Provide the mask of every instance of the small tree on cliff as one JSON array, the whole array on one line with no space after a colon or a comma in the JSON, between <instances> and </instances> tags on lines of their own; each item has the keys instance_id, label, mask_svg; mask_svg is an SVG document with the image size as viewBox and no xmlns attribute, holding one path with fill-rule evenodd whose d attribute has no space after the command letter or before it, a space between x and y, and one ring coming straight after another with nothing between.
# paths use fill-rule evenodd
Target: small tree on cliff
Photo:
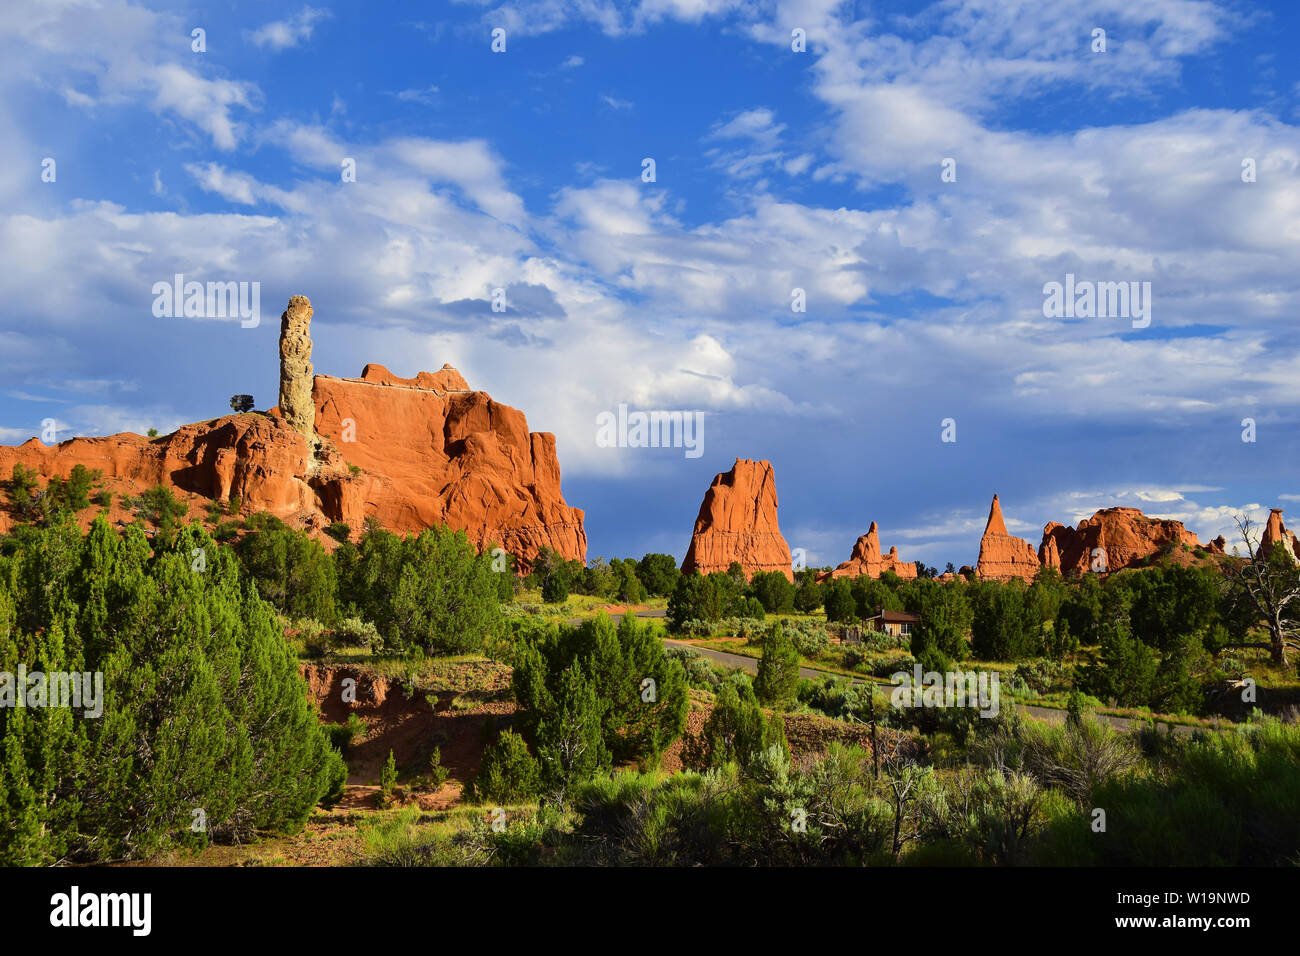
<instances>
[{"instance_id":1,"label":"small tree on cliff","mask_svg":"<svg viewBox=\"0 0 1300 956\"><path fill-rule=\"evenodd\" d=\"M253 396L245 394L237 394L232 396L229 403L232 410L238 413L245 413L254 409L254 401Z\"/></svg>"},{"instance_id":2,"label":"small tree on cliff","mask_svg":"<svg viewBox=\"0 0 1300 956\"><path fill-rule=\"evenodd\" d=\"M1267 628L1268 641L1227 643L1224 648L1259 648L1269 650L1273 663L1289 667L1288 650L1300 650L1300 570L1283 542L1267 550L1252 543L1252 522L1245 516L1236 516L1236 521L1248 555L1248 559L1228 568L1233 603L1246 605Z\"/></svg>"}]
</instances>

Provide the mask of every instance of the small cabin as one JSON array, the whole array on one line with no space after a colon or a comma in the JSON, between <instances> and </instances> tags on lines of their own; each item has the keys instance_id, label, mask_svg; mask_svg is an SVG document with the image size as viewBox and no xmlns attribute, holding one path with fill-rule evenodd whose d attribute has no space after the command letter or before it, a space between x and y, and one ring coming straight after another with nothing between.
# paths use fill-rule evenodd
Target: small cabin
<instances>
[{"instance_id":1,"label":"small cabin","mask_svg":"<svg viewBox=\"0 0 1300 956\"><path fill-rule=\"evenodd\" d=\"M876 613L864 621L865 626L878 632L884 632L896 637L910 637L914 626L920 621L919 616L910 612L886 610L878 607Z\"/></svg>"}]
</instances>

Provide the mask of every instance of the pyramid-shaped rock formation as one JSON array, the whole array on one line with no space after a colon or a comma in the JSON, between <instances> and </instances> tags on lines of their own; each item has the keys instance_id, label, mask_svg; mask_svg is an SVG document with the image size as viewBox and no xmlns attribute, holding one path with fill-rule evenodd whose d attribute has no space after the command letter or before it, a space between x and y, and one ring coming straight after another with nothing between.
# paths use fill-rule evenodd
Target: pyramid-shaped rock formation
<instances>
[{"instance_id":1,"label":"pyramid-shaped rock formation","mask_svg":"<svg viewBox=\"0 0 1300 956\"><path fill-rule=\"evenodd\" d=\"M1038 555L1028 541L1009 534L1001 511L999 499L996 493L993 498L987 523L981 540L976 572L979 579L1003 581L1018 578L1031 583L1041 565Z\"/></svg>"},{"instance_id":2,"label":"pyramid-shaped rock formation","mask_svg":"<svg viewBox=\"0 0 1300 956\"><path fill-rule=\"evenodd\" d=\"M716 475L703 500L695 524L692 538L682 565L682 572L726 572L733 562L738 562L748 578L758 571L780 571L793 581L790 548L780 532L777 515L778 503L774 480L774 471L769 461L737 459L730 471Z\"/></svg>"},{"instance_id":3,"label":"pyramid-shaped rock formation","mask_svg":"<svg viewBox=\"0 0 1300 956\"><path fill-rule=\"evenodd\" d=\"M876 580L886 569L905 579L917 577L918 570L915 562L903 562L899 557L896 546L891 548L888 554L882 556L877 523L872 521L867 533L857 539L849 560L839 565L832 571L821 576L819 580L830 578L866 576Z\"/></svg>"},{"instance_id":4,"label":"pyramid-shaped rock formation","mask_svg":"<svg viewBox=\"0 0 1300 956\"><path fill-rule=\"evenodd\" d=\"M554 435L529 432L523 413L471 388L454 368L402 380L378 365L367 365L357 380L312 374L308 328L313 310L306 297L294 296L281 322L281 406L266 413L233 414L183 427L169 435L151 439L129 432L100 438L76 438L48 447L33 439L18 447L0 447L0 475L8 475L17 461L45 476L66 477L77 463L102 472L106 490L133 495L160 483L191 502L190 516L201 516L206 500L241 499L243 512L267 511L290 524L320 534L332 522L346 522L356 534L370 517L392 532L417 532L438 523L463 530L478 548L495 542L526 565L546 546L568 559L586 561L585 513L563 502ZM116 494L111 518L131 519ZM13 516L0 512L0 533L12 526Z\"/></svg>"},{"instance_id":5,"label":"pyramid-shaped rock formation","mask_svg":"<svg viewBox=\"0 0 1300 956\"><path fill-rule=\"evenodd\" d=\"M1282 520L1283 508L1271 509L1269 517L1261 536L1259 551L1266 555L1270 554L1275 547L1280 546L1294 559L1300 559L1300 542L1295 534L1287 529Z\"/></svg>"},{"instance_id":6,"label":"pyramid-shaped rock formation","mask_svg":"<svg viewBox=\"0 0 1300 956\"><path fill-rule=\"evenodd\" d=\"M1178 520L1150 518L1135 508L1114 507L1099 511L1073 528L1050 521L1045 527L1040 552L1044 565L1057 568L1064 574L1075 572L1084 573L1093 569L1094 549L1099 549L1105 560L1105 569L1112 572L1144 563L1172 544L1197 548L1201 546L1195 534L1188 531Z\"/></svg>"}]
</instances>

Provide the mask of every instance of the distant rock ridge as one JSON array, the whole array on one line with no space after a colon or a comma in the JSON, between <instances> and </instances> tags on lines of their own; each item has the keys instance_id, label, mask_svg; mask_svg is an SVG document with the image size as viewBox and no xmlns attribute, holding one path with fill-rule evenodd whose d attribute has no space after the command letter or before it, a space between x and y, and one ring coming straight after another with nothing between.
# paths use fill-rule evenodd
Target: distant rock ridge
<instances>
[{"instance_id":1,"label":"distant rock ridge","mask_svg":"<svg viewBox=\"0 0 1300 956\"><path fill-rule=\"evenodd\" d=\"M999 496L995 494L992 501L985 529L981 539L975 574L981 579L1006 581L1017 578L1031 583L1040 566L1039 556L1029 542L1008 533L1000 506Z\"/></svg>"},{"instance_id":2,"label":"distant rock ridge","mask_svg":"<svg viewBox=\"0 0 1300 956\"><path fill-rule=\"evenodd\" d=\"M461 374L450 366L406 380L373 363L365 367L359 380L312 374L309 326L314 310L305 296L293 296L281 320L280 406L267 412L230 415L184 426L171 434L152 439L129 433L97 438L74 438L49 447L34 439L20 446L0 446L0 476L7 478L17 461L45 477L66 477L77 464L102 471L105 488L115 493L112 519L131 520L119 499L162 483L191 502L191 516L201 515L205 499L223 501L239 497L244 513L265 511L320 536L331 522L346 522L356 535L370 517L394 532L417 532L438 523L463 530L478 548L495 542L527 567L544 546L566 558L586 562L584 512L563 502L554 435L529 431L523 413L469 388ZM14 516L0 510L0 533L13 526Z\"/></svg>"},{"instance_id":3,"label":"distant rock ridge","mask_svg":"<svg viewBox=\"0 0 1300 956\"><path fill-rule=\"evenodd\" d=\"M874 579L887 570L905 579L916 578L918 574L917 564L900 560L896 546L892 547L888 553L882 556L877 522L872 521L866 534L857 539L849 560L842 563L829 573L819 576L819 581L830 578L866 576Z\"/></svg>"},{"instance_id":4,"label":"distant rock ridge","mask_svg":"<svg viewBox=\"0 0 1300 956\"><path fill-rule=\"evenodd\" d=\"M1116 571L1143 564L1169 547L1185 545L1193 549L1201 547L1199 539L1178 520L1152 518L1137 509L1126 507L1113 507L1100 510L1073 529L1051 521L1045 527L1039 553L1045 565L1067 573L1074 572L1083 573L1094 570Z\"/></svg>"},{"instance_id":5,"label":"distant rock ridge","mask_svg":"<svg viewBox=\"0 0 1300 956\"><path fill-rule=\"evenodd\" d=\"M778 504L772 464L765 460L737 459L729 471L716 475L705 495L697 516L690 544L682 564L683 573L697 571L704 574L727 571L732 563L739 563L747 578L759 571L779 571L793 581L790 549L780 531L777 515Z\"/></svg>"}]
</instances>

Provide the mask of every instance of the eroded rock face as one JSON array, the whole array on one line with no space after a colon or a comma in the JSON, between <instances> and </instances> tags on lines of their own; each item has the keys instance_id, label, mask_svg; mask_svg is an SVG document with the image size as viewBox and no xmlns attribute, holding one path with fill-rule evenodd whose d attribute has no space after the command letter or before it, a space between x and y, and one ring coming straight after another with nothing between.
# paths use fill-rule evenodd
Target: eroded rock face
<instances>
[{"instance_id":1,"label":"eroded rock face","mask_svg":"<svg viewBox=\"0 0 1300 956\"><path fill-rule=\"evenodd\" d=\"M291 426L282 411L227 416L187 426L155 440L127 433L100 438L76 438L48 448L35 439L16 447L0 447L0 473L7 476L18 461L45 477L67 477L77 463L103 472L103 487L115 493L111 520L132 520L117 495L135 495L157 484L167 485L190 504L190 516L202 517L208 501L240 498L244 513L266 511L321 536L331 521L345 521L357 535L370 515L394 532L417 532L438 522L463 530L480 549L493 542L518 557L524 569L545 545L567 558L586 561L584 513L563 503L554 435L529 432L523 413L468 388L459 373L449 367L405 381L372 364L357 380L316 376L310 393L314 439ZM0 533L11 528L15 517L0 510ZM80 518L87 525L98 509L87 509Z\"/></svg>"},{"instance_id":2,"label":"eroded rock face","mask_svg":"<svg viewBox=\"0 0 1300 956\"><path fill-rule=\"evenodd\" d=\"M153 439L129 433L90 438L74 438L49 447L33 439L18 447L0 446L0 471L8 475L17 461L48 479L52 476L67 477L77 464L100 471L104 488L115 493L110 518L130 520L118 495L135 495L158 484L170 486L179 498L190 503L190 517L202 518L204 501L240 498L245 511L266 511L287 518L314 511L316 496L306 479L307 441L277 417L247 414L226 416L208 422L186 425L169 435ZM8 530L14 521L11 515L0 512L0 530ZM98 508L82 514L83 525L92 519Z\"/></svg>"},{"instance_id":3,"label":"eroded rock face","mask_svg":"<svg viewBox=\"0 0 1300 956\"><path fill-rule=\"evenodd\" d=\"M1051 521L1045 527L1040 553L1047 556L1054 547L1060 571L1064 574L1073 572L1084 573L1092 570L1099 557L1104 559L1104 570L1115 571L1145 563L1168 546L1200 547L1197 537L1176 520L1150 518L1136 508L1116 507L1100 510L1073 529Z\"/></svg>"},{"instance_id":4,"label":"eroded rock face","mask_svg":"<svg viewBox=\"0 0 1300 956\"><path fill-rule=\"evenodd\" d=\"M1300 559L1300 542L1295 534L1286 528L1282 519L1283 509L1276 508L1270 510L1270 515L1261 536L1259 550L1266 555L1270 554L1273 549L1278 546L1282 546L1293 559Z\"/></svg>"},{"instance_id":5,"label":"eroded rock face","mask_svg":"<svg viewBox=\"0 0 1300 956\"><path fill-rule=\"evenodd\" d=\"M421 373L413 379L403 379L374 364L366 366L359 380L317 375L313 392L316 431L337 451L347 478L329 489L327 514L356 528L371 514L391 530L414 530L441 523L464 530L480 548L495 543L528 563L546 545L569 559L586 560L585 513L564 503L560 488L560 473L553 434L529 432L524 414L468 387L460 373L448 365L436 373Z\"/></svg>"},{"instance_id":6,"label":"eroded rock face","mask_svg":"<svg viewBox=\"0 0 1300 956\"><path fill-rule=\"evenodd\" d=\"M771 462L738 459L731 470L717 475L706 493L696 520L691 541L682 565L682 572L698 571L702 573L725 572L733 562L739 562L748 578L758 571L780 571L793 581L790 550L779 529L777 514L778 501Z\"/></svg>"},{"instance_id":7,"label":"eroded rock face","mask_svg":"<svg viewBox=\"0 0 1300 956\"><path fill-rule=\"evenodd\" d=\"M1009 534L1001 511L999 499L996 493L993 498L985 530L981 538L976 573L980 579L1005 581L1016 577L1031 583L1040 566L1039 556L1028 541Z\"/></svg>"},{"instance_id":8,"label":"eroded rock face","mask_svg":"<svg viewBox=\"0 0 1300 956\"><path fill-rule=\"evenodd\" d=\"M311 303L306 296L296 295L290 298L286 311L282 314L279 343L280 363L279 408L287 424L309 440L313 438L314 408L312 403L313 369L311 362L312 344L310 336L310 324L313 314Z\"/></svg>"},{"instance_id":9,"label":"eroded rock face","mask_svg":"<svg viewBox=\"0 0 1300 956\"><path fill-rule=\"evenodd\" d=\"M917 565L913 562L905 562L900 560L896 547L892 547L887 555L882 555L879 540L878 524L873 521L866 534L858 538L849 560L839 565L827 575L822 575L820 579L844 577L854 577L865 575L872 579L878 578L880 574L887 570L892 571L900 577L905 579L917 577Z\"/></svg>"}]
</instances>

